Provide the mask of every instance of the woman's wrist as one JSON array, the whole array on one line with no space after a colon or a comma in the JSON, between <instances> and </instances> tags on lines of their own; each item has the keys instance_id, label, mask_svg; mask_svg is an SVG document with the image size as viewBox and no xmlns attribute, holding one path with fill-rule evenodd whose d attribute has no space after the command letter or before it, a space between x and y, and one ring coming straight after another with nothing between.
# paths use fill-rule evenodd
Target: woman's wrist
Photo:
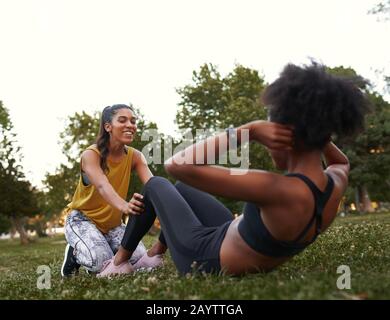
<instances>
[{"instance_id":1,"label":"woman's wrist","mask_svg":"<svg viewBox=\"0 0 390 320\"><path fill-rule=\"evenodd\" d=\"M247 123L236 128L237 135L241 138L242 137L242 133L240 133L244 130L247 130L248 134L249 141L253 140L252 139L251 131L252 126L252 122L248 122L250 123Z\"/></svg>"},{"instance_id":2,"label":"woman's wrist","mask_svg":"<svg viewBox=\"0 0 390 320\"><path fill-rule=\"evenodd\" d=\"M114 202L114 207L118 210L123 213L124 212L125 212L127 205L126 201L125 201L121 198L120 200L118 199L115 204Z\"/></svg>"},{"instance_id":3,"label":"woman's wrist","mask_svg":"<svg viewBox=\"0 0 390 320\"><path fill-rule=\"evenodd\" d=\"M349 164L349 162L348 158L334 143L330 141L323 149L323 154L325 158L328 165L335 164Z\"/></svg>"}]
</instances>

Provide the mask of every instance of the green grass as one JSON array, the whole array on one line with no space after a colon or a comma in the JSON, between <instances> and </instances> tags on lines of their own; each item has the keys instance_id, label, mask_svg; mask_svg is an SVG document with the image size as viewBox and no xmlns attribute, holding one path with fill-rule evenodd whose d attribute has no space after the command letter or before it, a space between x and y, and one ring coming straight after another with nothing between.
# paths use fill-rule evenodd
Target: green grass
<instances>
[{"instance_id":1,"label":"green grass","mask_svg":"<svg viewBox=\"0 0 390 320\"><path fill-rule=\"evenodd\" d=\"M81 271L78 276L65 280L61 280L60 271L65 243L64 236L37 240L29 246L21 246L17 240L0 240L0 299L363 299L390 299L390 213L353 216L337 218L332 227L305 251L271 273L249 275L238 277L207 275L178 276L173 264L168 256L165 268L149 273L138 273L113 279L97 279ZM336 285L337 280L340 275L336 273L339 265L349 265L351 272L351 290L339 290ZM40 264L51 267L51 289L37 289L37 268ZM153 238L148 236L143 240L148 247L153 242Z\"/></svg>"}]
</instances>

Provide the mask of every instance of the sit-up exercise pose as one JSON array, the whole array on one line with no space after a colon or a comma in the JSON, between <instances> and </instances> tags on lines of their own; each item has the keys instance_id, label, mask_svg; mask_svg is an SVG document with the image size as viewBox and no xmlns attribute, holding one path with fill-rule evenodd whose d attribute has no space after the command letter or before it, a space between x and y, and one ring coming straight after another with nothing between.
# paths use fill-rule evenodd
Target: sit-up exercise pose
<instances>
[{"instance_id":1,"label":"sit-up exercise pose","mask_svg":"<svg viewBox=\"0 0 390 320\"><path fill-rule=\"evenodd\" d=\"M154 176L145 184L143 192L145 211L142 217L137 217L128 224L124 238L122 254L115 257L116 263L120 263L130 257L137 244L150 227L157 214L166 241L162 244L157 244L148 252L149 256L162 254L168 246L174 263L181 274L196 270L207 272L224 272L237 275L249 272L270 271L306 248L322 233L327 229L336 216L338 207L348 183L349 160L331 141L331 136L348 137L354 135L363 128L365 112L369 109L366 97L352 81L328 74L323 66L314 63L303 67L290 64L285 67L279 78L266 88L262 98L269 111L269 121L254 121L192 145L172 157L165 165L166 171L175 178L181 181L174 185L164 178ZM287 172L282 174L259 170L248 170L245 174L235 175L226 167L196 164L196 155L203 154L207 164L208 145L215 145L215 157L219 154L218 146L228 144L233 133L240 140L242 130L248 130L250 140L260 143L267 148L277 169ZM242 215L235 220L230 211L209 194L217 195L247 202ZM109 275L111 270L103 270L101 276ZM323 167L322 159L326 161L326 168Z\"/></svg>"}]
</instances>

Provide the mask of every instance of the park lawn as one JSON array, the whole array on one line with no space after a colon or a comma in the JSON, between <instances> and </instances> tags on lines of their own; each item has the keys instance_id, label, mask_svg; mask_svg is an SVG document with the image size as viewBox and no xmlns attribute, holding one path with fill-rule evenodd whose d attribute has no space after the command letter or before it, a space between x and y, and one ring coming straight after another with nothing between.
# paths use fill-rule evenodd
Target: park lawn
<instances>
[{"instance_id":1,"label":"park lawn","mask_svg":"<svg viewBox=\"0 0 390 320\"><path fill-rule=\"evenodd\" d=\"M357 216L339 217L327 231L309 248L273 272L266 274L256 274L239 277L208 275L193 275L185 277L178 276L171 259L167 256L165 268L148 273L141 272L112 279L98 279L80 271L79 275L65 280L61 279L60 272L65 244L63 235L50 238L38 239L29 246L21 246L18 240L0 240L0 299L390 299L390 213ZM48 265L51 270L51 289L37 289L37 280L39 276L36 269L41 265ZM337 280L342 274L337 274L337 268L341 265L348 265L351 271L351 289L340 290L336 287ZM146 235L143 242L148 246L153 242L154 238Z\"/></svg>"}]
</instances>

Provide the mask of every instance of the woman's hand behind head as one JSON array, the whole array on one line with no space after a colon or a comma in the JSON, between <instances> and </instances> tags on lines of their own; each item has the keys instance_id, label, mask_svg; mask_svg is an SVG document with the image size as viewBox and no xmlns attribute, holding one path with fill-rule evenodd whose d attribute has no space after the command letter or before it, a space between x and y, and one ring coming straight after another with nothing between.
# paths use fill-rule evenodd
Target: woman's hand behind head
<instances>
[{"instance_id":1,"label":"woman's hand behind head","mask_svg":"<svg viewBox=\"0 0 390 320\"><path fill-rule=\"evenodd\" d=\"M294 138L293 131L292 127L268 121L258 120L248 124L250 140L256 141L264 145L269 149L274 150L286 150L284 151L292 150Z\"/></svg>"}]
</instances>

